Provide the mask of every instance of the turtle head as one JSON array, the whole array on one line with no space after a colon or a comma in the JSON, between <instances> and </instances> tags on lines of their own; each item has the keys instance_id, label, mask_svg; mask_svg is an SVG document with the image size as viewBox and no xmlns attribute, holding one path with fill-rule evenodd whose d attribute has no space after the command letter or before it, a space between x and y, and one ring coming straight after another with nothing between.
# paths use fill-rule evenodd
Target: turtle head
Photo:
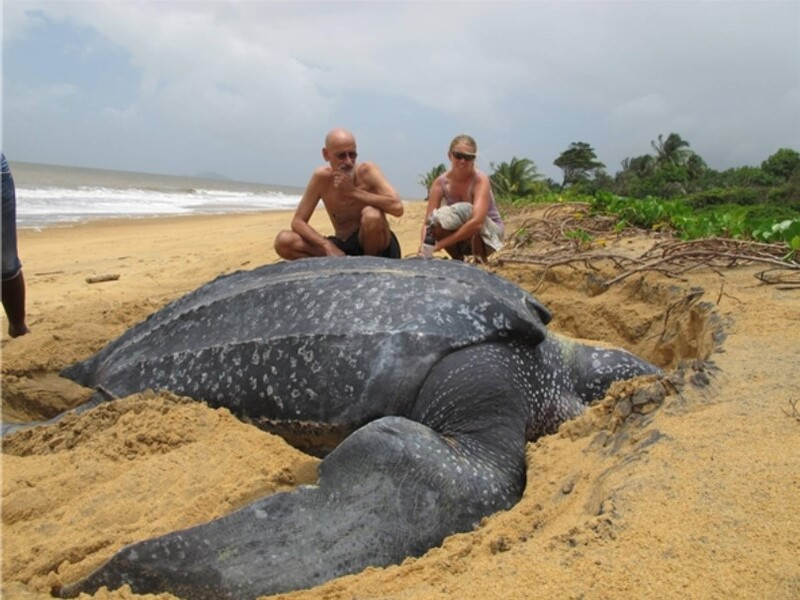
<instances>
[{"instance_id":1,"label":"turtle head","mask_svg":"<svg viewBox=\"0 0 800 600\"><path fill-rule=\"evenodd\" d=\"M645 360L625 350L617 348L576 344L573 348L573 366L575 374L575 391L584 403L589 403L603 397L611 384L616 381L631 379L642 375L661 374L661 369Z\"/></svg>"},{"instance_id":2,"label":"turtle head","mask_svg":"<svg viewBox=\"0 0 800 600\"><path fill-rule=\"evenodd\" d=\"M543 324L547 325L552 320L552 314L544 305L531 295L527 295L525 299L525 303L528 309L540 319Z\"/></svg>"}]
</instances>

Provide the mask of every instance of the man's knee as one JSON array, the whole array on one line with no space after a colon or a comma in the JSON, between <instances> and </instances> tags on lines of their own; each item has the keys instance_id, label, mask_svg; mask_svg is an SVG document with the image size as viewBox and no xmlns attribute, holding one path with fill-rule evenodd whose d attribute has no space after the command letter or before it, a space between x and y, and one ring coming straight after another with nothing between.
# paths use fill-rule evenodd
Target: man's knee
<instances>
[{"instance_id":1,"label":"man's knee","mask_svg":"<svg viewBox=\"0 0 800 600\"><path fill-rule=\"evenodd\" d=\"M291 248L293 239L296 234L290 231L284 230L277 235L274 242L274 248L277 254L283 258L288 258L291 254Z\"/></svg>"},{"instance_id":2,"label":"man's knee","mask_svg":"<svg viewBox=\"0 0 800 600\"><path fill-rule=\"evenodd\" d=\"M3 242L4 247L2 249L2 280L7 281L16 278L21 271L22 265L17 253L16 244L7 238L4 237Z\"/></svg>"},{"instance_id":3,"label":"man's knee","mask_svg":"<svg viewBox=\"0 0 800 600\"><path fill-rule=\"evenodd\" d=\"M360 229L374 234L383 231L388 231L388 224L384 212L374 207L366 207L362 210L361 217Z\"/></svg>"}]
</instances>

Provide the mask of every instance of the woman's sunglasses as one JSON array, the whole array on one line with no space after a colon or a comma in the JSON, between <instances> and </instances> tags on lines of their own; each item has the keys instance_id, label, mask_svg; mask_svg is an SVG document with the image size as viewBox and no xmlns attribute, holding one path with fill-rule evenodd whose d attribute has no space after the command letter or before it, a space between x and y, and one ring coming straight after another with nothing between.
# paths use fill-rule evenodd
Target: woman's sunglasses
<instances>
[{"instance_id":1,"label":"woman's sunglasses","mask_svg":"<svg viewBox=\"0 0 800 600\"><path fill-rule=\"evenodd\" d=\"M476 154L471 154L454 151L451 153L454 159L459 160L473 161L476 157Z\"/></svg>"}]
</instances>

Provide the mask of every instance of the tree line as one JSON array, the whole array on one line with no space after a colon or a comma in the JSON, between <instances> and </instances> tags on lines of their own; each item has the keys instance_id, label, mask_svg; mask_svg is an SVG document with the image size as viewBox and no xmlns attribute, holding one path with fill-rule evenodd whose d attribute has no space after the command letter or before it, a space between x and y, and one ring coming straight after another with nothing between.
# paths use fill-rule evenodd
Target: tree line
<instances>
[{"instance_id":1,"label":"tree line","mask_svg":"<svg viewBox=\"0 0 800 600\"><path fill-rule=\"evenodd\" d=\"M709 167L703 158L691 149L689 143L675 132L651 141L652 153L623 159L620 170L611 176L588 142L574 142L553 161L564 173L561 181L545 178L531 159L514 157L508 162L490 163L492 189L503 211L533 203L573 201L587 203L593 212L616 214L620 224L630 223L645 227L670 227L686 239L720 236L789 244L788 258L794 261L800 252L800 152L789 148L781 148L763 160L759 166L745 166L718 171ZM428 190L437 177L447 170L443 163L421 176L420 183Z\"/></svg>"},{"instance_id":2,"label":"tree line","mask_svg":"<svg viewBox=\"0 0 800 600\"><path fill-rule=\"evenodd\" d=\"M490 163L492 188L499 200L509 202L540 201L550 194L567 192L593 195L601 190L625 197L641 199L651 197L669 199L687 197L697 206L717 204L779 204L800 212L800 152L783 147L764 160L760 166L744 166L720 171L710 168L702 157L691 149L689 142L674 132L651 141L654 153L625 158L619 170L611 176L590 144L582 141L574 142L553 161L564 173L560 182L544 177L531 159L514 157L508 162ZM420 183L428 190L435 179L447 169L443 163L421 176Z\"/></svg>"}]
</instances>

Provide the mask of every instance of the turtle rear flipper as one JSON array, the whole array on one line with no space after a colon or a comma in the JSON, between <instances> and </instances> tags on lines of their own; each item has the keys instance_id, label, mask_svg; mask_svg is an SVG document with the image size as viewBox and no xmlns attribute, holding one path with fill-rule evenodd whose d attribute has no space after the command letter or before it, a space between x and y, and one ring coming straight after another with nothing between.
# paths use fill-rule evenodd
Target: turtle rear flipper
<instances>
[{"instance_id":1,"label":"turtle rear flipper","mask_svg":"<svg viewBox=\"0 0 800 600\"><path fill-rule=\"evenodd\" d=\"M524 489L525 402L508 373L510 353L498 344L489 357L485 346L470 348L451 354L435 366L420 392L413 415L427 424L396 416L379 418L354 432L320 463L318 484L263 498L232 514L200 526L128 546L88 578L62 589L62 597L71 597L106 586L111 590L129 583L135 593L168 592L187 598L247 598L311 587L340 576L361 571L367 567L397 564L409 556L419 556L449 535L475 528L483 517L516 504Z\"/></svg>"}]
</instances>

